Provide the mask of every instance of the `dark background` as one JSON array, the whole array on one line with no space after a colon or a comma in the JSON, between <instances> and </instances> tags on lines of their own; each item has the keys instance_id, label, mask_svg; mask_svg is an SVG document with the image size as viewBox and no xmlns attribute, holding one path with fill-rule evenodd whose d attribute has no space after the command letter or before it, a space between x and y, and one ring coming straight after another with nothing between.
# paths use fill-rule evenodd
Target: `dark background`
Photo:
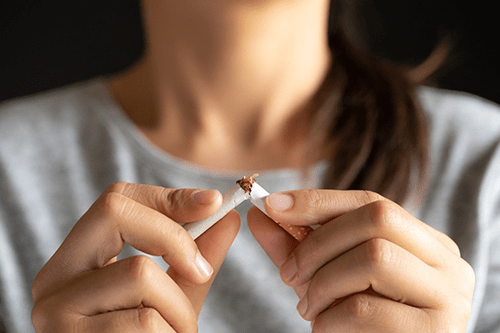
<instances>
[{"instance_id":1,"label":"dark background","mask_svg":"<svg viewBox=\"0 0 500 333\"><path fill-rule=\"evenodd\" d=\"M137 0L101 0L71 1L49 0L45 1L25 0L0 0L0 100L37 92L104 74L116 72L130 64L141 54L143 45L139 11ZM418 1L400 0L362 0L358 12L358 20L366 37L369 49L374 54L395 62L414 64L424 59L443 36L448 35L452 37L454 48L445 66L437 73L436 80L440 87L470 92L500 103L499 63L500 51L498 44L496 10L491 2L477 1L464 4L450 0L422 0Z\"/></svg>"}]
</instances>

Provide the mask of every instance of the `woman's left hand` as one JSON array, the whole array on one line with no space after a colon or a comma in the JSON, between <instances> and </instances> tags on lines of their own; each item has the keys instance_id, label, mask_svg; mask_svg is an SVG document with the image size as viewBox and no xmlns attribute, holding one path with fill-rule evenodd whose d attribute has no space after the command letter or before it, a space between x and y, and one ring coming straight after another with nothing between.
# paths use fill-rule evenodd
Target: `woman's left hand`
<instances>
[{"instance_id":1,"label":"woman's left hand","mask_svg":"<svg viewBox=\"0 0 500 333\"><path fill-rule=\"evenodd\" d=\"M266 200L266 210L271 218L278 222L300 225L321 224L322 226L299 243L254 207L248 213L248 223L255 237L280 270L283 281L294 288L300 299L297 308L303 318L313 322L313 332L419 332L464 332L470 315L474 283L474 273L470 265L460 257L458 246L447 236L415 218L398 205L372 192L360 191L303 190L272 194Z\"/></svg>"}]
</instances>

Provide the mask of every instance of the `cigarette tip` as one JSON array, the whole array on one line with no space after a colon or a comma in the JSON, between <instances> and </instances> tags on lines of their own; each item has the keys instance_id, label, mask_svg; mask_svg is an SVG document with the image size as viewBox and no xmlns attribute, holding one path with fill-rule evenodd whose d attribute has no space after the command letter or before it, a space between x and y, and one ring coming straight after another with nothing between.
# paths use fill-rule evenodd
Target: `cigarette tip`
<instances>
[{"instance_id":1,"label":"cigarette tip","mask_svg":"<svg viewBox=\"0 0 500 333\"><path fill-rule=\"evenodd\" d=\"M256 177L259 176L258 174L254 174L249 177L244 176L240 179L236 181L244 191L249 195L252 189L252 185L256 182Z\"/></svg>"}]
</instances>

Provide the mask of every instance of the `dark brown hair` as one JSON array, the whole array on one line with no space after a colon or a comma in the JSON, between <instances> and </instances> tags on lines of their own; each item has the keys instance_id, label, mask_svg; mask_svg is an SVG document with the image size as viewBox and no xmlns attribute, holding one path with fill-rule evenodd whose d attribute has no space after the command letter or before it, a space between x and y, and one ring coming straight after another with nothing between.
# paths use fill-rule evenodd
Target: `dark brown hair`
<instances>
[{"instance_id":1,"label":"dark brown hair","mask_svg":"<svg viewBox=\"0 0 500 333\"><path fill-rule=\"evenodd\" d=\"M425 184L428 159L428 127L425 115L416 95L416 88L423 83L444 59L444 48L440 47L422 64L415 68L393 64L370 55L353 45L349 40L341 24L337 23L334 33L330 35L330 46L332 53L332 67L315 101L322 104L315 115L312 133L317 146L326 147L329 165L324 184L324 188L371 190L402 204L414 190L420 190L420 185Z\"/></svg>"}]
</instances>

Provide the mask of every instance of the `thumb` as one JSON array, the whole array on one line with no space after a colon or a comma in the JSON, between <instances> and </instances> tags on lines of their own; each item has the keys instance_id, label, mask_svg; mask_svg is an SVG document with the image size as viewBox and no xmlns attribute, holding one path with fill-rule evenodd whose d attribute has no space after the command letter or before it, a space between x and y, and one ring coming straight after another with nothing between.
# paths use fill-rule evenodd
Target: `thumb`
<instances>
[{"instance_id":1,"label":"thumb","mask_svg":"<svg viewBox=\"0 0 500 333\"><path fill-rule=\"evenodd\" d=\"M274 264L280 269L283 264L287 261L300 242L276 223L263 213L256 207L252 207L248 212L247 217L247 221L250 231ZM294 287L295 292L301 299L307 290L309 282L298 287Z\"/></svg>"},{"instance_id":2,"label":"thumb","mask_svg":"<svg viewBox=\"0 0 500 333\"><path fill-rule=\"evenodd\" d=\"M209 281L202 284L196 284L184 278L171 267L168 269L167 273L179 286L190 300L198 316L202 306L210 288L225 258L227 253L237 234L240 226L240 220L239 215L235 210L231 210L227 215L214 225L196 240L199 249L204 258L210 263L214 271Z\"/></svg>"},{"instance_id":3,"label":"thumb","mask_svg":"<svg viewBox=\"0 0 500 333\"><path fill-rule=\"evenodd\" d=\"M247 221L250 231L274 264L279 268L290 256L294 249L298 246L299 242L275 222L255 207L252 207L248 212L247 217Z\"/></svg>"}]
</instances>

